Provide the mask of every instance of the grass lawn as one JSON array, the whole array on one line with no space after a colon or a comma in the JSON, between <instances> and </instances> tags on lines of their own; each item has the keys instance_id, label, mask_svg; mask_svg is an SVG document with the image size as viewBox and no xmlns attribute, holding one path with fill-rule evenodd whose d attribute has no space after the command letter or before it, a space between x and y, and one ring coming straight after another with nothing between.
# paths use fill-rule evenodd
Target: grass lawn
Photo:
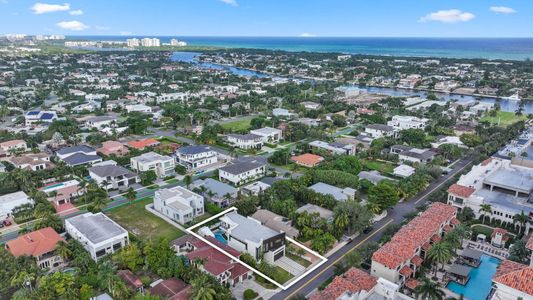
<instances>
[{"instance_id":1,"label":"grass lawn","mask_svg":"<svg viewBox=\"0 0 533 300\"><path fill-rule=\"evenodd\" d=\"M166 181L164 182L167 184L171 184L178 183L179 181L178 179L174 178Z\"/></svg>"},{"instance_id":2,"label":"grass lawn","mask_svg":"<svg viewBox=\"0 0 533 300\"><path fill-rule=\"evenodd\" d=\"M146 205L152 202L152 198L148 198L116 208L110 210L104 213L121 225L130 232L143 239L155 239L164 238L170 241L184 235L185 233L172 226L162 219L149 212L145 208Z\"/></svg>"},{"instance_id":3,"label":"grass lawn","mask_svg":"<svg viewBox=\"0 0 533 300\"><path fill-rule=\"evenodd\" d=\"M487 226L485 226L481 224L475 224L471 226L473 230L475 227L476 229L476 231L485 235L486 236L491 236L493 229Z\"/></svg>"},{"instance_id":4,"label":"grass lawn","mask_svg":"<svg viewBox=\"0 0 533 300\"><path fill-rule=\"evenodd\" d=\"M296 261L299 264L307 268L312 263L307 260L291 253L287 252L286 255L286 256L292 260Z\"/></svg>"},{"instance_id":5,"label":"grass lawn","mask_svg":"<svg viewBox=\"0 0 533 300\"><path fill-rule=\"evenodd\" d=\"M274 267L276 273L270 278L281 284L283 284L293 277L293 275L289 273L289 272L278 266L274 266ZM255 275L256 279L256 282L262 286L268 289L274 289L278 287L276 286L262 277L258 275Z\"/></svg>"},{"instance_id":6,"label":"grass lawn","mask_svg":"<svg viewBox=\"0 0 533 300\"><path fill-rule=\"evenodd\" d=\"M362 161L364 168L371 170L376 170L382 173L392 173L395 167L395 165L391 163L381 162L382 161L368 160L362 160Z\"/></svg>"},{"instance_id":7,"label":"grass lawn","mask_svg":"<svg viewBox=\"0 0 533 300\"><path fill-rule=\"evenodd\" d=\"M248 131L246 130L250 129L250 125L251 119L241 119L239 120L227 123L221 124L222 128L224 128L224 130L229 130L233 132L244 131Z\"/></svg>"},{"instance_id":8,"label":"grass lawn","mask_svg":"<svg viewBox=\"0 0 533 300\"><path fill-rule=\"evenodd\" d=\"M527 116L526 115L518 116L513 112L509 112L499 111L495 117L491 117L488 113L483 117L480 120L480 122L487 121L492 124L498 124L503 127L506 127L510 125L519 121L526 120Z\"/></svg>"}]
</instances>

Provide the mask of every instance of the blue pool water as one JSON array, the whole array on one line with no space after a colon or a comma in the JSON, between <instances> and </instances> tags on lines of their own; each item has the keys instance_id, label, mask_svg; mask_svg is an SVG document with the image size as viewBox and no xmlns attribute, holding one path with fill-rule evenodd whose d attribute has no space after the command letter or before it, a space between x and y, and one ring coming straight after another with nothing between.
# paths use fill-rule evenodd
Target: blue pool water
<instances>
[{"instance_id":1,"label":"blue pool water","mask_svg":"<svg viewBox=\"0 0 533 300\"><path fill-rule=\"evenodd\" d=\"M215 232L214 234L216 239L220 242L224 244L227 244L227 240L226 240L221 232Z\"/></svg>"},{"instance_id":2,"label":"blue pool water","mask_svg":"<svg viewBox=\"0 0 533 300\"><path fill-rule=\"evenodd\" d=\"M448 289L459 295L463 295L465 298L470 300L485 299L490 292L492 284L492 278L495 273L497 268L500 263L499 259L486 255L482 255L481 259L481 263L479 267L473 269L470 275L470 279L466 285L464 286L455 282L450 282L447 286Z\"/></svg>"},{"instance_id":3,"label":"blue pool water","mask_svg":"<svg viewBox=\"0 0 533 300\"><path fill-rule=\"evenodd\" d=\"M62 186L65 184L63 183L59 183L57 184L51 185L44 188L43 189L44 191L49 190L53 188Z\"/></svg>"}]
</instances>

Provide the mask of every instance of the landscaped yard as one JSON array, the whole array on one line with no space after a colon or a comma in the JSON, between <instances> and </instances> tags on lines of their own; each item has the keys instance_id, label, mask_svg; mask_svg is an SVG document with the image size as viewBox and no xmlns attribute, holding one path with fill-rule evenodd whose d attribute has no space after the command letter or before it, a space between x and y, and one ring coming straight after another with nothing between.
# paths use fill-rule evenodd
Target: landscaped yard
<instances>
[{"instance_id":1,"label":"landscaped yard","mask_svg":"<svg viewBox=\"0 0 533 300\"><path fill-rule=\"evenodd\" d=\"M527 116L523 115L521 116L517 116L514 112L510 112L498 111L496 116L494 117L489 116L488 114L481 118L480 120L481 122L486 121L490 122L492 124L498 124L501 126L505 127L510 125L519 121L526 120Z\"/></svg>"},{"instance_id":2,"label":"landscaped yard","mask_svg":"<svg viewBox=\"0 0 533 300\"><path fill-rule=\"evenodd\" d=\"M152 203L152 198L148 198L116 208L110 210L105 212L108 216L121 225L131 233L144 239L154 239L164 238L170 241L184 235L185 233L179 230L162 219L156 216L145 209L146 204Z\"/></svg>"},{"instance_id":3,"label":"landscaped yard","mask_svg":"<svg viewBox=\"0 0 533 300\"><path fill-rule=\"evenodd\" d=\"M363 166L367 169L372 170L376 170L382 173L393 173L393 171L395 167L395 165L391 163L384 162L372 160L362 160Z\"/></svg>"},{"instance_id":4,"label":"landscaped yard","mask_svg":"<svg viewBox=\"0 0 533 300\"><path fill-rule=\"evenodd\" d=\"M275 272L271 278L272 279L277 282L281 284L283 284L293 277L293 275L289 273L289 272L278 266L272 266L275 270ZM259 275L255 275L256 281L258 283L262 286L269 289L274 289L278 287L276 286Z\"/></svg>"},{"instance_id":5,"label":"landscaped yard","mask_svg":"<svg viewBox=\"0 0 533 300\"><path fill-rule=\"evenodd\" d=\"M311 266L311 262L297 255L295 255L291 253L287 252L286 255L287 257L301 265L307 268L310 264Z\"/></svg>"},{"instance_id":6,"label":"landscaped yard","mask_svg":"<svg viewBox=\"0 0 533 300\"><path fill-rule=\"evenodd\" d=\"M235 132L246 131L250 129L250 123L251 119L241 119L235 121L222 124L221 125L225 130L229 130L233 132Z\"/></svg>"}]
</instances>

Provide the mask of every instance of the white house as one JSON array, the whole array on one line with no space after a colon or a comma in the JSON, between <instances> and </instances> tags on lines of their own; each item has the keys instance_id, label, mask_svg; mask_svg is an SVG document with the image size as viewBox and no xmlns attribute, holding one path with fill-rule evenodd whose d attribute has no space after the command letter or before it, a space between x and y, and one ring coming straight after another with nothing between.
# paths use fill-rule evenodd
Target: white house
<instances>
[{"instance_id":1,"label":"white house","mask_svg":"<svg viewBox=\"0 0 533 300\"><path fill-rule=\"evenodd\" d=\"M227 141L235 147L248 150L249 149L261 149L263 145L263 136L258 135L250 133L251 134L231 134L227 135Z\"/></svg>"},{"instance_id":2,"label":"white house","mask_svg":"<svg viewBox=\"0 0 533 300\"><path fill-rule=\"evenodd\" d=\"M297 116L297 114L289 112L287 109L279 108L274 108L272 112L273 116L280 117L284 117L291 118Z\"/></svg>"},{"instance_id":3,"label":"white house","mask_svg":"<svg viewBox=\"0 0 533 300\"><path fill-rule=\"evenodd\" d=\"M128 113L133 112L152 113L152 108L149 106L142 104L134 104L130 105L126 105L126 107L125 108Z\"/></svg>"},{"instance_id":4,"label":"white house","mask_svg":"<svg viewBox=\"0 0 533 300\"><path fill-rule=\"evenodd\" d=\"M170 189L161 189L155 192L154 203L154 209L175 221L181 224L185 224L192 221L196 217L200 216L204 214L204 198L201 196L181 186L178 186Z\"/></svg>"},{"instance_id":5,"label":"white house","mask_svg":"<svg viewBox=\"0 0 533 300\"><path fill-rule=\"evenodd\" d=\"M0 150L9 154L11 151L16 152L24 152L28 150L27 143L23 140L9 140L11 141L7 141L0 143Z\"/></svg>"},{"instance_id":6,"label":"white house","mask_svg":"<svg viewBox=\"0 0 533 300\"><path fill-rule=\"evenodd\" d=\"M217 163L218 161L218 156L216 151L212 150L209 146L203 145L195 145L193 146L188 146L180 148L176 150L176 157L177 163L192 171L207 167Z\"/></svg>"},{"instance_id":7,"label":"white house","mask_svg":"<svg viewBox=\"0 0 533 300\"><path fill-rule=\"evenodd\" d=\"M106 255L114 253L129 244L129 240L128 233L125 229L105 215L101 212L96 214L91 213L87 213L66 219L65 222L65 229L68 234L82 245L90 255L93 260L97 261Z\"/></svg>"},{"instance_id":8,"label":"white house","mask_svg":"<svg viewBox=\"0 0 533 300\"><path fill-rule=\"evenodd\" d=\"M412 167L407 165L402 164L393 169L393 175L404 178L406 178L414 174L415 172L415 168Z\"/></svg>"},{"instance_id":9,"label":"white house","mask_svg":"<svg viewBox=\"0 0 533 300\"><path fill-rule=\"evenodd\" d=\"M424 118L420 118L412 116L401 116L397 115L392 117L392 120L387 122L387 125L392 126L400 130L409 129L423 129L428 125L429 119Z\"/></svg>"},{"instance_id":10,"label":"white house","mask_svg":"<svg viewBox=\"0 0 533 300\"><path fill-rule=\"evenodd\" d=\"M151 170L155 171L156 175L160 178L171 176L175 174L175 161L173 157L161 155L154 152L148 152L136 157L130 158L131 168L139 172L145 172Z\"/></svg>"},{"instance_id":11,"label":"white house","mask_svg":"<svg viewBox=\"0 0 533 300\"><path fill-rule=\"evenodd\" d=\"M395 127L387 125L381 124L370 124L365 127L365 133L369 136L373 138L392 137L396 138L398 134L398 130Z\"/></svg>"},{"instance_id":12,"label":"white house","mask_svg":"<svg viewBox=\"0 0 533 300\"><path fill-rule=\"evenodd\" d=\"M112 189L119 189L123 190L136 183L140 182L139 176L135 173L121 166L113 164L106 164L94 166L88 169L89 175L99 186L107 190Z\"/></svg>"},{"instance_id":13,"label":"white house","mask_svg":"<svg viewBox=\"0 0 533 300\"><path fill-rule=\"evenodd\" d=\"M252 130L251 129L250 133L258 136L261 136L262 141L265 143L273 144L277 143L281 140L282 136L282 131L278 129L269 127L266 127L258 129Z\"/></svg>"},{"instance_id":14,"label":"white house","mask_svg":"<svg viewBox=\"0 0 533 300\"><path fill-rule=\"evenodd\" d=\"M104 128L112 127L116 127L117 119L116 117L108 116L96 116L94 117L88 118L85 122L85 127L88 129L92 129L101 130Z\"/></svg>"},{"instance_id":15,"label":"white house","mask_svg":"<svg viewBox=\"0 0 533 300\"><path fill-rule=\"evenodd\" d=\"M57 113L54 111L30 111L25 114L25 124L26 126L30 126L34 124L35 123L51 123L55 120L58 119Z\"/></svg>"},{"instance_id":16,"label":"white house","mask_svg":"<svg viewBox=\"0 0 533 300\"><path fill-rule=\"evenodd\" d=\"M11 193L0 196L0 220L2 221L7 217L11 216L13 209L21 205L26 204L33 204L33 200L29 198L27 194L22 191Z\"/></svg>"},{"instance_id":17,"label":"white house","mask_svg":"<svg viewBox=\"0 0 533 300\"><path fill-rule=\"evenodd\" d=\"M346 144L338 142L334 142L330 143L325 142L316 140L309 143L309 146L314 149L320 149L325 151L331 154L340 155L354 155L356 152L356 146L352 144Z\"/></svg>"},{"instance_id":18,"label":"white house","mask_svg":"<svg viewBox=\"0 0 533 300\"><path fill-rule=\"evenodd\" d=\"M258 157L256 158L243 158L219 169L219 180L229 182L235 185L239 185L264 176L266 173L267 165L264 159Z\"/></svg>"},{"instance_id":19,"label":"white house","mask_svg":"<svg viewBox=\"0 0 533 300\"><path fill-rule=\"evenodd\" d=\"M228 235L228 245L240 252L247 252L258 261L262 257L267 261L272 263L285 255L285 232L278 232L263 225L258 221L252 218L248 218L241 215L236 212L230 212L219 219L221 223L220 228Z\"/></svg>"}]
</instances>

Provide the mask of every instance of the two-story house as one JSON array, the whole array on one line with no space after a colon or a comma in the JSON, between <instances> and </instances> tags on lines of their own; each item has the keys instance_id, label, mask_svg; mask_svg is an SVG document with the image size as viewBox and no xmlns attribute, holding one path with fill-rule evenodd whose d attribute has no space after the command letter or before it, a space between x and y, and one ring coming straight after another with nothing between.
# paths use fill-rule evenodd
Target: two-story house
<instances>
[{"instance_id":1,"label":"two-story house","mask_svg":"<svg viewBox=\"0 0 533 300\"><path fill-rule=\"evenodd\" d=\"M176 151L176 159L177 163L183 166L188 170L194 171L203 168L210 166L218 162L218 156L216 151L212 150L210 146L204 145L196 145L194 146L188 146L180 148Z\"/></svg>"},{"instance_id":2,"label":"two-story house","mask_svg":"<svg viewBox=\"0 0 533 300\"><path fill-rule=\"evenodd\" d=\"M154 203L154 209L175 221L181 224L185 224L192 221L195 218L204 214L204 197L180 186L168 189L161 189L155 192Z\"/></svg>"},{"instance_id":3,"label":"two-story house","mask_svg":"<svg viewBox=\"0 0 533 300\"><path fill-rule=\"evenodd\" d=\"M148 152L136 157L130 158L131 168L139 172L144 172L148 171L153 170L159 178L164 178L175 174L175 161L173 157L163 155L153 152Z\"/></svg>"},{"instance_id":4,"label":"two-story house","mask_svg":"<svg viewBox=\"0 0 533 300\"><path fill-rule=\"evenodd\" d=\"M56 249L57 243L64 240L52 227L47 227L24 234L10 241L6 242L5 246L6 250L16 257L27 256L34 257L38 266L42 269L54 271L63 266L64 266L64 260L57 254Z\"/></svg>"}]
</instances>

